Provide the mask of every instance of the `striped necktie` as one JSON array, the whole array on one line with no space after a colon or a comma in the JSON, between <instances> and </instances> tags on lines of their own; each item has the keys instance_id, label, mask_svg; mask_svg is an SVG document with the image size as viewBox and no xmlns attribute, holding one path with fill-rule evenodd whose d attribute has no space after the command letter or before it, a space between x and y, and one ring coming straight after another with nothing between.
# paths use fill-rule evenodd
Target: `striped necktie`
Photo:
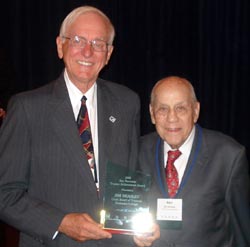
<instances>
[{"instance_id":1,"label":"striped necktie","mask_svg":"<svg viewBox=\"0 0 250 247\"><path fill-rule=\"evenodd\" d=\"M84 150L86 155L92 172L94 177L95 182L97 183L97 174L95 161L94 154L92 139L90 124L86 102L87 99L84 95L81 100L81 106L77 119L77 123L79 131L80 136L82 141L83 147Z\"/></svg>"}]
</instances>

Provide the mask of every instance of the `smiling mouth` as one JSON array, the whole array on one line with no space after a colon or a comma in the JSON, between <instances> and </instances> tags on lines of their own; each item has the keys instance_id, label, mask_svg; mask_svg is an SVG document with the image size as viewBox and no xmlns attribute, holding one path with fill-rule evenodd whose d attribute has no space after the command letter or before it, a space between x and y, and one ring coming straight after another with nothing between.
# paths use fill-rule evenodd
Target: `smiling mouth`
<instances>
[{"instance_id":1,"label":"smiling mouth","mask_svg":"<svg viewBox=\"0 0 250 247\"><path fill-rule=\"evenodd\" d=\"M78 60L78 64L85 66L92 66L93 64L94 63L83 61Z\"/></svg>"},{"instance_id":2,"label":"smiling mouth","mask_svg":"<svg viewBox=\"0 0 250 247\"><path fill-rule=\"evenodd\" d=\"M179 128L167 128L168 132L175 133L179 131L181 129Z\"/></svg>"}]
</instances>

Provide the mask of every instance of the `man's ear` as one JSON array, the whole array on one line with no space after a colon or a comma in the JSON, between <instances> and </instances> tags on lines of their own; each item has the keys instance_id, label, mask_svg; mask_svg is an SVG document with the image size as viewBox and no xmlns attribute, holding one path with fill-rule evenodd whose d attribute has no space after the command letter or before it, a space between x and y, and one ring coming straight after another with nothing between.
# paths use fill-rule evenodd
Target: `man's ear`
<instances>
[{"instance_id":1,"label":"man's ear","mask_svg":"<svg viewBox=\"0 0 250 247\"><path fill-rule=\"evenodd\" d=\"M152 124L155 124L155 119L152 105L150 103L149 106L149 110Z\"/></svg>"},{"instance_id":2,"label":"man's ear","mask_svg":"<svg viewBox=\"0 0 250 247\"><path fill-rule=\"evenodd\" d=\"M62 38L58 36L56 39L57 50L58 56L61 60L63 57L63 50L62 45L63 47Z\"/></svg>"},{"instance_id":3,"label":"man's ear","mask_svg":"<svg viewBox=\"0 0 250 247\"><path fill-rule=\"evenodd\" d=\"M108 46L107 57L105 65L106 64L107 65L109 61L113 51L114 47L115 46L112 45Z\"/></svg>"},{"instance_id":4,"label":"man's ear","mask_svg":"<svg viewBox=\"0 0 250 247\"><path fill-rule=\"evenodd\" d=\"M194 122L195 124L198 120L200 111L200 103L198 102L196 102L194 106Z\"/></svg>"}]
</instances>

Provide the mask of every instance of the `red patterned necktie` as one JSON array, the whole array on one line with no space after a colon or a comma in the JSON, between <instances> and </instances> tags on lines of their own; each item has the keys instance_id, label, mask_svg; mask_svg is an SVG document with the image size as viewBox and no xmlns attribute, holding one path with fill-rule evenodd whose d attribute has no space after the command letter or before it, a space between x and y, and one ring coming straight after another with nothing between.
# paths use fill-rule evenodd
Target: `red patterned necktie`
<instances>
[{"instance_id":1,"label":"red patterned necktie","mask_svg":"<svg viewBox=\"0 0 250 247\"><path fill-rule=\"evenodd\" d=\"M181 155L181 152L178 150L174 150L176 151L168 151L168 156L167 165L165 170L166 174L166 180L168 187L168 193L171 198L175 196L177 192L179 185L178 173L174 165L175 160Z\"/></svg>"},{"instance_id":2,"label":"red patterned necktie","mask_svg":"<svg viewBox=\"0 0 250 247\"><path fill-rule=\"evenodd\" d=\"M80 136L82 141L84 151L85 151L92 173L93 173L95 182L97 182L97 175L95 162L94 155L93 145L89 119L86 103L87 98L84 95L81 100L81 107L78 115L77 122L78 127Z\"/></svg>"}]
</instances>

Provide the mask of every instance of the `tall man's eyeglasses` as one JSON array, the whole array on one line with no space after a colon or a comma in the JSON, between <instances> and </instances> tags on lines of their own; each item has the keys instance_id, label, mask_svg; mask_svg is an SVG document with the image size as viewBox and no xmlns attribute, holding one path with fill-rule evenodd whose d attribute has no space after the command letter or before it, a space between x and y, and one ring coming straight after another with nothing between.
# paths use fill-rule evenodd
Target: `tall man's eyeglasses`
<instances>
[{"instance_id":1,"label":"tall man's eyeglasses","mask_svg":"<svg viewBox=\"0 0 250 247\"><path fill-rule=\"evenodd\" d=\"M62 38L70 40L69 41L70 45L76 48L82 49L83 48L89 43L93 49L95 51L99 52L103 52L107 51L107 47L111 44L109 44L105 41L100 39L96 39L88 41L86 38L79 36L75 35L77 36L71 37L62 36Z\"/></svg>"}]
</instances>

